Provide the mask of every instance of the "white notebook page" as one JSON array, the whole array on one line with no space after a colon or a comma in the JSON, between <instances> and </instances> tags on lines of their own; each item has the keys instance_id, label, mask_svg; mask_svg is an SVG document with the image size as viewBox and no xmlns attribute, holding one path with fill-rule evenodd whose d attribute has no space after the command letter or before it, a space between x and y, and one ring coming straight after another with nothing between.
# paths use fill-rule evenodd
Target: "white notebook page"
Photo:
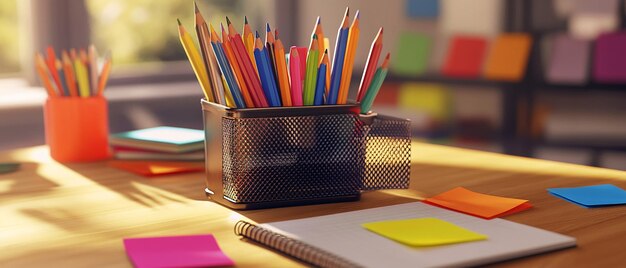
<instances>
[{"instance_id":1,"label":"white notebook page","mask_svg":"<svg viewBox=\"0 0 626 268\"><path fill-rule=\"evenodd\" d=\"M320 248L366 267L428 267L481 265L577 245L574 238L501 219L486 220L436 207L419 202L410 203L316 217L263 224L261 226L283 234L313 246ZM432 217L444 220L465 228L488 236L488 240L440 246L415 248L401 244L366 230L359 224L376 221L419 218Z\"/></svg>"}]
</instances>

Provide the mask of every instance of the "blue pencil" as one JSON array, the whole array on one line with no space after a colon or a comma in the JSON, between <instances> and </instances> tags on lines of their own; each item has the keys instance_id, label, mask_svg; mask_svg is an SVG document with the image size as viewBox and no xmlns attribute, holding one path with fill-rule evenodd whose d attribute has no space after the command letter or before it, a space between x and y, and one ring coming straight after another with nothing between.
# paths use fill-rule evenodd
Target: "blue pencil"
<instances>
[{"instance_id":1,"label":"blue pencil","mask_svg":"<svg viewBox=\"0 0 626 268\"><path fill-rule=\"evenodd\" d=\"M228 85L234 100L237 108L245 108L245 104L242 97L239 87L235 79L233 74L229 63L226 59L223 49L222 44L218 42L211 42L213 49L217 59L218 63Z\"/></svg>"},{"instance_id":2,"label":"blue pencil","mask_svg":"<svg viewBox=\"0 0 626 268\"><path fill-rule=\"evenodd\" d=\"M273 107L281 106L275 82L270 71L270 66L268 60L267 49L264 48L259 38L257 40L254 51L255 59L257 66L258 71L261 81L263 90L268 100L269 105Z\"/></svg>"},{"instance_id":3,"label":"blue pencil","mask_svg":"<svg viewBox=\"0 0 626 268\"><path fill-rule=\"evenodd\" d=\"M349 29L348 15L349 9L346 9L342 24L338 31L338 37L336 43L334 56L331 75L331 83L329 91L327 98L327 104L336 104L337 102L342 75L343 65L345 57L345 53L348 39Z\"/></svg>"},{"instance_id":4,"label":"blue pencil","mask_svg":"<svg viewBox=\"0 0 626 268\"><path fill-rule=\"evenodd\" d=\"M319 65L316 87L315 91L314 104L315 105L322 105L323 103L323 96L325 92L326 78L326 74L327 64L323 63ZM327 59L327 54L325 56Z\"/></svg>"}]
</instances>

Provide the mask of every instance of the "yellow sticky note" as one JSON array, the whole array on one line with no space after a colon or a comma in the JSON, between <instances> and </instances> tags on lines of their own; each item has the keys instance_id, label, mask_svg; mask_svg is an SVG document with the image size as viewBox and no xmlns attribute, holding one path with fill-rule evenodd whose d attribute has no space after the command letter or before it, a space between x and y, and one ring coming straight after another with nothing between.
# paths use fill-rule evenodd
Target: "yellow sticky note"
<instances>
[{"instance_id":1,"label":"yellow sticky note","mask_svg":"<svg viewBox=\"0 0 626 268\"><path fill-rule=\"evenodd\" d=\"M422 112L438 120L447 120L452 114L452 96L448 89L444 86L439 84L425 83L405 83L399 88L398 102L398 106L402 108L414 110Z\"/></svg>"},{"instance_id":2,"label":"yellow sticky note","mask_svg":"<svg viewBox=\"0 0 626 268\"><path fill-rule=\"evenodd\" d=\"M435 218L419 218L417 219L396 220L365 223L361 225L368 230L395 241L411 246L421 247L426 246L433 246L482 240L486 240L488 236L471 231L451 223Z\"/></svg>"}]
</instances>

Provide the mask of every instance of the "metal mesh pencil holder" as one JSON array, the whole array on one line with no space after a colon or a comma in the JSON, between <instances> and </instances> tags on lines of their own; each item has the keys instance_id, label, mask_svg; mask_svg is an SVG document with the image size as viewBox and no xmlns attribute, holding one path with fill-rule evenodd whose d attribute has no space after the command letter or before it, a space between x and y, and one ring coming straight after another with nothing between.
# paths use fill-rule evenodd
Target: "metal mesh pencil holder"
<instances>
[{"instance_id":1,"label":"metal mesh pencil holder","mask_svg":"<svg viewBox=\"0 0 626 268\"><path fill-rule=\"evenodd\" d=\"M202 100L205 129L206 179L207 187L205 191L210 199L228 207L238 209L251 209L272 207L358 200L362 191L397 188L408 188L410 164L410 124L409 120L377 115L359 115L357 105L347 105L234 109Z\"/></svg>"}]
</instances>

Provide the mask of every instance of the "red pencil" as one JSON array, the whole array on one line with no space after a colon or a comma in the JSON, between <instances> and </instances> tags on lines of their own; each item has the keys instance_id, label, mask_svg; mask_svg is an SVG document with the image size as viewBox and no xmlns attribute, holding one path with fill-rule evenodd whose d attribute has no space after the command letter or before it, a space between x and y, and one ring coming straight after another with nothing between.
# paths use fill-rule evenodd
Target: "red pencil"
<instances>
[{"instance_id":1,"label":"red pencil","mask_svg":"<svg viewBox=\"0 0 626 268\"><path fill-rule=\"evenodd\" d=\"M363 73L357 96L357 102L361 101L370 85L374 75L376 71L378 61L382 50L383 44L383 28L381 27L373 42L371 46L369 55Z\"/></svg>"},{"instance_id":2,"label":"red pencil","mask_svg":"<svg viewBox=\"0 0 626 268\"><path fill-rule=\"evenodd\" d=\"M56 61L57 59L54 50L51 46L47 46L47 55L46 64L53 79L56 85L59 90L59 94L62 95L63 93L61 81L56 67Z\"/></svg>"}]
</instances>

